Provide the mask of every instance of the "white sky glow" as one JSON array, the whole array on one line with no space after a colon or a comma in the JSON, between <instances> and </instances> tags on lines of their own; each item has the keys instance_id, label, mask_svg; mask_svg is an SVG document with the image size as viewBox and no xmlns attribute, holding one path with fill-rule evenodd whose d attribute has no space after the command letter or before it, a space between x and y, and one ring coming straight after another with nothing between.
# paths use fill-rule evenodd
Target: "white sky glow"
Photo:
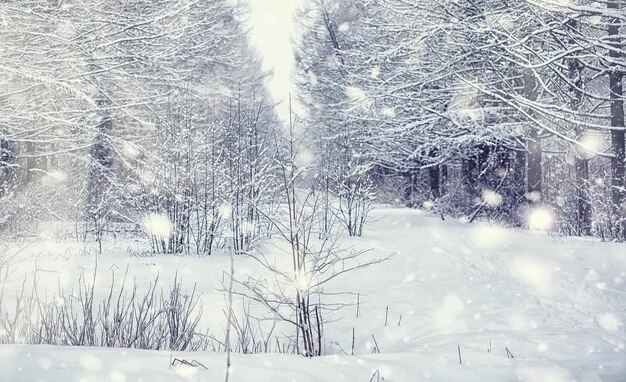
<instances>
[{"instance_id":1,"label":"white sky glow","mask_svg":"<svg viewBox=\"0 0 626 382\"><path fill-rule=\"evenodd\" d=\"M295 93L295 88L293 79L294 73L294 39L298 39L298 30L294 21L297 11L301 7L305 0L248 0L249 8L248 22L251 29L250 38L252 46L256 48L262 56L264 68L273 72L273 76L268 80L268 88L275 101L280 102L277 112L280 118L284 121L288 120L289 113L287 100L290 93Z\"/></svg>"}]
</instances>

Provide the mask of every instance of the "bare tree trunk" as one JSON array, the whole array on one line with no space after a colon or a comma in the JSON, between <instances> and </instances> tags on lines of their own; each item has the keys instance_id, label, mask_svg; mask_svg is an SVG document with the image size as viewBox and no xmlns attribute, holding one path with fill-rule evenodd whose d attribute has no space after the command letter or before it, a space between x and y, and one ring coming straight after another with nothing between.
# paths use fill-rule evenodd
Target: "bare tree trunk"
<instances>
[{"instance_id":1,"label":"bare tree trunk","mask_svg":"<svg viewBox=\"0 0 626 382\"><path fill-rule=\"evenodd\" d=\"M479 178L486 171L489 164L490 147L486 144L480 144L478 150L477 164L478 176Z\"/></svg>"},{"instance_id":2,"label":"bare tree trunk","mask_svg":"<svg viewBox=\"0 0 626 382\"><path fill-rule=\"evenodd\" d=\"M584 235L590 235L592 222L591 215L591 204L589 198L589 174L588 159L580 158L577 157L575 162L577 189L577 213L579 234Z\"/></svg>"},{"instance_id":3,"label":"bare tree trunk","mask_svg":"<svg viewBox=\"0 0 626 382\"><path fill-rule=\"evenodd\" d=\"M90 161L88 171L87 198L87 216L94 224L94 232L101 251L101 243L104 226L104 221L106 213L106 194L110 185L113 162L112 157L112 149L110 139L110 134L112 127L112 121L109 108L111 102L104 96L97 101L101 115L101 119L97 127L90 153Z\"/></svg>"},{"instance_id":4,"label":"bare tree trunk","mask_svg":"<svg viewBox=\"0 0 626 382\"><path fill-rule=\"evenodd\" d=\"M527 148L527 156L526 160L527 170L527 193L536 193L541 197L542 187L542 168L541 164L542 154L542 150L541 141L538 130L534 127L532 127L526 140ZM537 90L536 77L532 70L526 69L523 74L524 80L524 93L525 97L532 101L536 101L538 97Z\"/></svg>"},{"instance_id":5,"label":"bare tree trunk","mask_svg":"<svg viewBox=\"0 0 626 382\"><path fill-rule=\"evenodd\" d=\"M576 191L577 215L576 229L579 235L591 235L592 217L591 203L589 189L589 158L577 147L575 158ZM573 113L578 112L581 106L583 94L582 95L583 79L582 74L583 66L579 59L573 58L567 59L568 71L568 77L571 82L570 89L572 96L570 106ZM567 22L569 28L575 31L579 28L577 20L573 19ZM585 133L582 129L575 127L578 141ZM575 44L575 41L571 39L569 44Z\"/></svg>"},{"instance_id":6,"label":"bare tree trunk","mask_svg":"<svg viewBox=\"0 0 626 382\"><path fill-rule=\"evenodd\" d=\"M429 168L429 175L430 195L433 200L438 199L441 195L440 183L441 179L440 172L440 166L438 165Z\"/></svg>"},{"instance_id":7,"label":"bare tree trunk","mask_svg":"<svg viewBox=\"0 0 626 382\"><path fill-rule=\"evenodd\" d=\"M7 195L14 184L16 176L15 166L14 168L16 158L11 142L0 137L0 197Z\"/></svg>"},{"instance_id":8,"label":"bare tree trunk","mask_svg":"<svg viewBox=\"0 0 626 382\"><path fill-rule=\"evenodd\" d=\"M410 207L414 207L416 202L416 196L418 192L419 169L415 169L417 170L408 171L402 175L404 176L405 182L404 196L405 204Z\"/></svg>"},{"instance_id":9,"label":"bare tree trunk","mask_svg":"<svg viewBox=\"0 0 626 382\"><path fill-rule=\"evenodd\" d=\"M430 198L433 200L438 199L441 195L441 170L440 165L436 165L428 168L429 182L430 194ZM431 151L429 156L435 161L439 150L435 149Z\"/></svg>"},{"instance_id":10,"label":"bare tree trunk","mask_svg":"<svg viewBox=\"0 0 626 382\"><path fill-rule=\"evenodd\" d=\"M465 175L465 186L466 190L469 195L477 195L476 189L478 180L477 159L473 156L467 159L463 159L462 168Z\"/></svg>"},{"instance_id":11,"label":"bare tree trunk","mask_svg":"<svg viewBox=\"0 0 626 382\"><path fill-rule=\"evenodd\" d=\"M442 164L441 166L440 164L440 190L442 195L444 195L448 192L447 188L448 174L448 167L446 164Z\"/></svg>"},{"instance_id":12,"label":"bare tree trunk","mask_svg":"<svg viewBox=\"0 0 626 382\"><path fill-rule=\"evenodd\" d=\"M468 193L474 197L478 197L481 190L481 181L485 170L487 169L490 150L489 146L485 144L476 145L476 151L468 158L463 160L463 170L465 177L466 189Z\"/></svg>"},{"instance_id":13,"label":"bare tree trunk","mask_svg":"<svg viewBox=\"0 0 626 382\"><path fill-rule=\"evenodd\" d=\"M524 199L524 196L526 192L526 152L524 148L521 147L514 151L513 165L514 193L515 201L514 199L514 204L517 204Z\"/></svg>"},{"instance_id":14,"label":"bare tree trunk","mask_svg":"<svg viewBox=\"0 0 626 382\"><path fill-rule=\"evenodd\" d=\"M615 66L609 73L610 98L611 104L610 110L611 118L611 141L612 153L611 164L612 186L612 199L615 222L619 222L617 235L622 240L626 239L626 229L625 208L624 203L626 199L625 184L625 143L624 120L623 79L623 73ZM611 47L609 51L609 56L613 62L617 62L621 57L622 41L620 37L620 20L612 17L609 21L608 33ZM608 8L616 11L620 11L620 5L621 1L612 1L607 4Z\"/></svg>"}]
</instances>

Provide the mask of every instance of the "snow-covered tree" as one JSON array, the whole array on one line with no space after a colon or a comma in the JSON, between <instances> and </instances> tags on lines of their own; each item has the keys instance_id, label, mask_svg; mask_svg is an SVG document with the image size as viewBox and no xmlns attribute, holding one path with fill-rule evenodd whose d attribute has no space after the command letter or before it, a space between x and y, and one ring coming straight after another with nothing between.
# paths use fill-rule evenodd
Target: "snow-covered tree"
<instances>
[{"instance_id":1,"label":"snow-covered tree","mask_svg":"<svg viewBox=\"0 0 626 382\"><path fill-rule=\"evenodd\" d=\"M328 134L328 126L356 138L349 144L369 169L381 169L383 174L405 174L411 188L420 187L422 200L441 198L440 204L456 204L472 218L485 212L503 214L507 219L523 223L524 205L544 203L559 205L564 212L564 223L579 233L591 233L591 211L597 210L596 226L607 216L602 206L591 206L604 191L591 185L589 163L591 156L598 154L612 158L611 191L613 223L621 219L622 167L623 137L621 75L624 62L619 37L624 16L613 11L619 4L600 5L586 1L557 2L528 0L511 4L495 0L455 1L424 0L409 3L401 0L370 0L363 2L339 1L319 1L300 52L300 83L312 124L328 142L337 140L338 134ZM603 154L601 147L588 147L596 140L603 141L610 130L612 153ZM485 195L498 195L498 205L486 200ZM573 177L553 176L564 171L575 173ZM420 170L427 170L425 181Z\"/></svg>"}]
</instances>

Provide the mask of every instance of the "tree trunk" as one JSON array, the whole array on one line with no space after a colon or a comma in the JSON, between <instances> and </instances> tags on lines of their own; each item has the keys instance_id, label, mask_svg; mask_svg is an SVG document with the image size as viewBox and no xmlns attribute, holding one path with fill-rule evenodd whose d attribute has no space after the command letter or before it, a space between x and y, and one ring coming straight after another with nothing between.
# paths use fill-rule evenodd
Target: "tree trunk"
<instances>
[{"instance_id":1,"label":"tree trunk","mask_svg":"<svg viewBox=\"0 0 626 382\"><path fill-rule=\"evenodd\" d=\"M477 196L478 172L477 165L478 161L477 161L475 156L463 160L463 172L465 175L465 186L468 194L473 196Z\"/></svg>"},{"instance_id":2,"label":"tree trunk","mask_svg":"<svg viewBox=\"0 0 626 382\"><path fill-rule=\"evenodd\" d=\"M584 152L577 147L575 158L577 217L576 227L578 235L591 235L592 217L591 203L589 189L589 159ZM582 72L583 66L579 60L574 58L567 59L568 69L568 76L572 84L570 88L571 98L570 106L573 113L578 112L582 104L582 99L583 95L581 90L583 86ZM573 30L578 30L578 21L573 19L568 22L568 27ZM586 132L575 126L578 141ZM570 44L574 45L576 41L570 40Z\"/></svg>"},{"instance_id":3,"label":"tree trunk","mask_svg":"<svg viewBox=\"0 0 626 382\"><path fill-rule=\"evenodd\" d=\"M515 151L514 150L513 168L514 195L515 199L513 204L515 205L519 204L523 200L526 193L526 151L521 147Z\"/></svg>"},{"instance_id":4,"label":"tree trunk","mask_svg":"<svg viewBox=\"0 0 626 382\"><path fill-rule=\"evenodd\" d=\"M90 153L89 171L87 189L88 194L87 213L90 218L95 219L99 221L102 216L105 200L105 196L110 180L111 171L113 163L112 156L112 149L110 141L110 132L112 128L112 120L110 114L110 101L103 98L97 101L100 109L101 119L97 127Z\"/></svg>"},{"instance_id":5,"label":"tree trunk","mask_svg":"<svg viewBox=\"0 0 626 382\"><path fill-rule=\"evenodd\" d=\"M489 146L485 144L481 144L478 148L477 165L478 177L480 180L480 177L486 170L488 166L489 157L490 153L490 148Z\"/></svg>"},{"instance_id":6,"label":"tree trunk","mask_svg":"<svg viewBox=\"0 0 626 382\"><path fill-rule=\"evenodd\" d=\"M430 196L433 200L437 199L441 196L440 183L440 166L438 165L429 168L429 175L430 191L431 195Z\"/></svg>"},{"instance_id":7,"label":"tree trunk","mask_svg":"<svg viewBox=\"0 0 626 382\"><path fill-rule=\"evenodd\" d=\"M612 153L611 164L612 186L612 198L614 218L618 230L617 235L622 240L626 239L625 200L625 143L624 120L623 79L623 73L619 70L616 65L609 72L610 100L611 104L610 108L611 120L611 141ZM612 17L609 21L608 33L611 47L609 51L609 56L613 62L617 62L621 57L620 51L622 43L620 36L620 20ZM620 1L613 1L608 3L607 7L618 12L620 9Z\"/></svg>"},{"instance_id":8,"label":"tree trunk","mask_svg":"<svg viewBox=\"0 0 626 382\"><path fill-rule=\"evenodd\" d=\"M540 199L542 190L542 168L541 164L542 154L542 147L538 129L533 126L530 131L526 140L527 148L527 193ZM529 69L524 70L524 96L531 101L536 101L538 97L537 90L536 79L534 73ZM536 201L539 199L530 199ZM533 115L531 110L530 114Z\"/></svg>"},{"instance_id":9,"label":"tree trunk","mask_svg":"<svg viewBox=\"0 0 626 382\"><path fill-rule=\"evenodd\" d=\"M408 171L408 172L404 173L405 184L404 197L406 206L411 207L415 207L417 201L418 185L419 174L419 170Z\"/></svg>"},{"instance_id":10,"label":"tree trunk","mask_svg":"<svg viewBox=\"0 0 626 382\"><path fill-rule=\"evenodd\" d=\"M589 200L589 172L588 161L589 160L577 157L575 163L577 187L577 209L578 225L579 234L584 235L590 235L592 222L591 215L591 204Z\"/></svg>"},{"instance_id":11,"label":"tree trunk","mask_svg":"<svg viewBox=\"0 0 626 382\"><path fill-rule=\"evenodd\" d=\"M448 191L447 189L448 171L448 166L445 164L441 164L440 167L440 189L441 195L445 195Z\"/></svg>"},{"instance_id":12,"label":"tree trunk","mask_svg":"<svg viewBox=\"0 0 626 382\"><path fill-rule=\"evenodd\" d=\"M429 181L430 195L430 199L434 200L438 199L441 195L441 178L440 165L438 164L428 168ZM438 150L436 149L430 151L430 157L433 162L437 162Z\"/></svg>"},{"instance_id":13,"label":"tree trunk","mask_svg":"<svg viewBox=\"0 0 626 382\"><path fill-rule=\"evenodd\" d=\"M0 197L7 195L14 184L15 180L15 163L16 157L11 144L7 139L0 138Z\"/></svg>"}]
</instances>

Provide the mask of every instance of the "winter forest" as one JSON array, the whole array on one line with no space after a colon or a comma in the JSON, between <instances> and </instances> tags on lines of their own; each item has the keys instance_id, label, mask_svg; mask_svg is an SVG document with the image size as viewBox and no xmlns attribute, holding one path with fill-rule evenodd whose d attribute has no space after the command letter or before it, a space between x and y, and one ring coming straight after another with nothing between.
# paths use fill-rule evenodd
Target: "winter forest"
<instances>
[{"instance_id":1,"label":"winter forest","mask_svg":"<svg viewBox=\"0 0 626 382\"><path fill-rule=\"evenodd\" d=\"M0 382L29 381L251 381L345 382L457 381L594 382L626 380L626 135L624 112L626 97L626 0L0 0Z\"/></svg>"}]
</instances>

